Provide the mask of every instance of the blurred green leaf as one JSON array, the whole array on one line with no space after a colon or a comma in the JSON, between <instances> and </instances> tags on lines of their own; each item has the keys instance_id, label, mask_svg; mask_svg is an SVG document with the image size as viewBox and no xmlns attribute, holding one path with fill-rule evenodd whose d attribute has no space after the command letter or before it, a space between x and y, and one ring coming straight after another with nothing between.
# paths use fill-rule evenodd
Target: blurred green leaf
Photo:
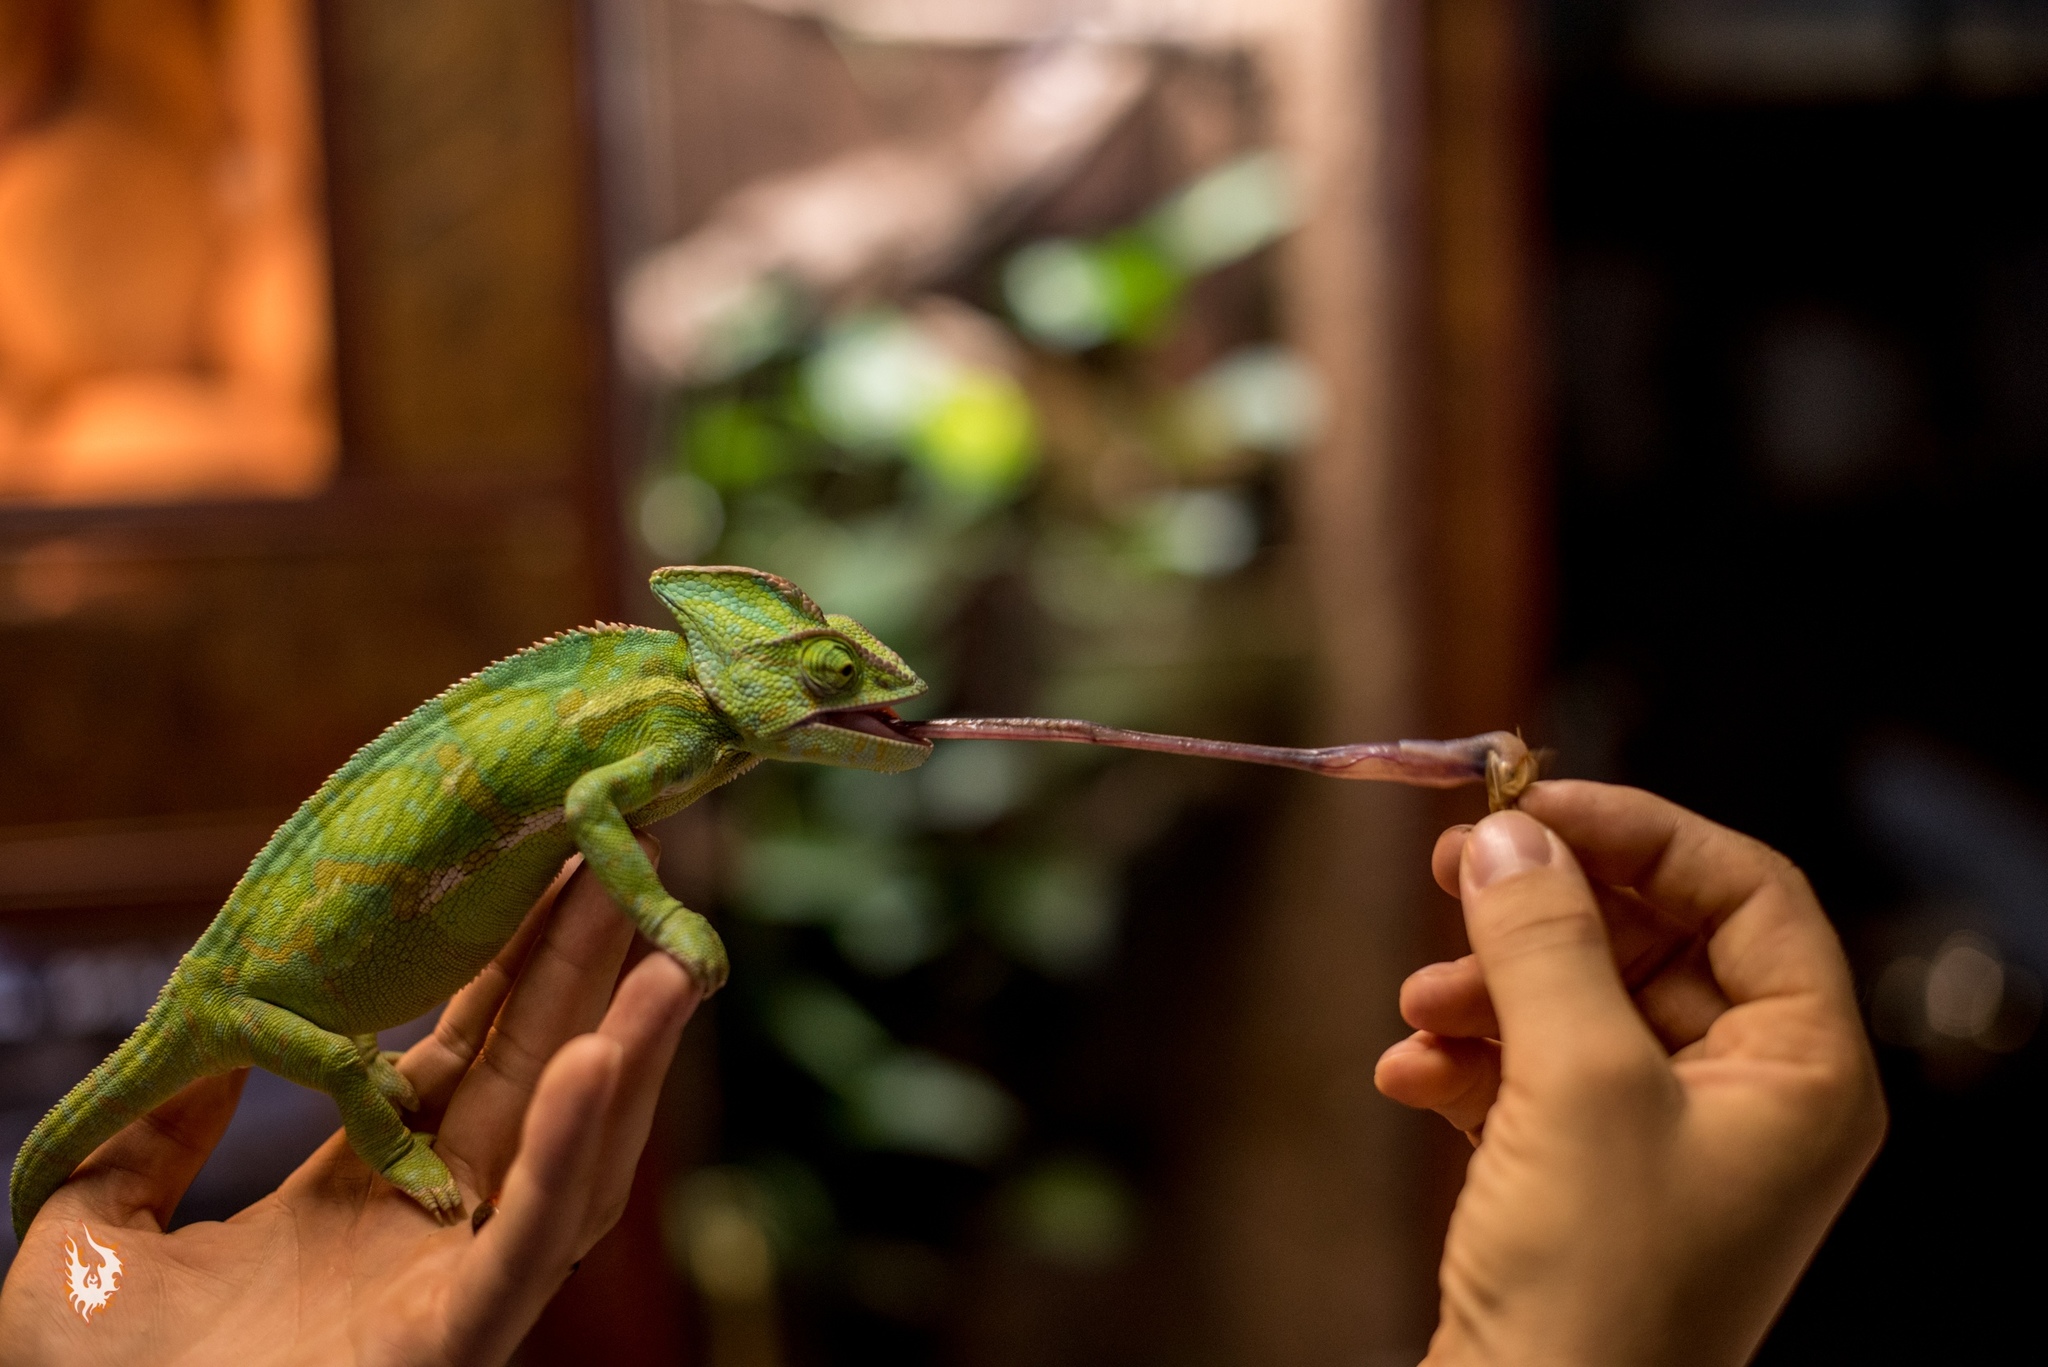
<instances>
[{"instance_id":1,"label":"blurred green leaf","mask_svg":"<svg viewBox=\"0 0 2048 1367\"><path fill-rule=\"evenodd\" d=\"M1013 957L1055 978L1080 977L1106 965L1114 948L1118 919L1117 891L1106 871L1091 863L1066 857L1027 861L1002 870L990 890L990 928L1000 943Z\"/></svg>"},{"instance_id":2,"label":"blurred green leaf","mask_svg":"<svg viewBox=\"0 0 2048 1367\"><path fill-rule=\"evenodd\" d=\"M791 976L774 985L766 998L765 1023L779 1047L816 1079L837 1092L855 1088L864 1072L887 1056L894 1045L887 1031L849 995L818 979Z\"/></svg>"},{"instance_id":3,"label":"blurred green leaf","mask_svg":"<svg viewBox=\"0 0 2048 1367\"><path fill-rule=\"evenodd\" d=\"M1037 428L1032 408L1021 387L1007 376L986 370L962 373L948 391L922 419L914 435L912 451L943 485L977 500L991 501L1015 492L1036 466Z\"/></svg>"},{"instance_id":4,"label":"blurred green leaf","mask_svg":"<svg viewBox=\"0 0 2048 1367\"><path fill-rule=\"evenodd\" d=\"M1144 502L1135 521L1140 543L1149 559L1163 568L1184 575L1206 578L1227 574L1244 566L1255 555L1260 540L1257 513L1243 496L1225 488L1169 491Z\"/></svg>"},{"instance_id":5,"label":"blurred green leaf","mask_svg":"<svg viewBox=\"0 0 2048 1367\"><path fill-rule=\"evenodd\" d=\"M1187 281L1187 275L1150 235L1132 232L1113 235L1095 249L1097 268L1107 283L1113 335L1120 340L1143 341L1151 339L1167 323Z\"/></svg>"},{"instance_id":6,"label":"blurred green leaf","mask_svg":"<svg viewBox=\"0 0 2048 1367\"><path fill-rule=\"evenodd\" d=\"M1027 336L1056 351L1080 351L1107 341L1115 334L1117 313L1113 282L1107 278L1091 248L1083 242L1061 238L1032 243L1014 254L1004 266L1003 285L1006 302Z\"/></svg>"},{"instance_id":7,"label":"blurred green leaf","mask_svg":"<svg viewBox=\"0 0 2048 1367\"><path fill-rule=\"evenodd\" d=\"M879 453L903 446L956 383L959 366L916 328L896 313L876 312L850 319L834 327L804 366L807 400L821 432L834 442L858 453Z\"/></svg>"},{"instance_id":8,"label":"blurred green leaf","mask_svg":"<svg viewBox=\"0 0 2048 1367\"><path fill-rule=\"evenodd\" d=\"M1011 1183L998 1200L1007 1234L1026 1250L1052 1263L1083 1269L1103 1268L1117 1261L1128 1249L1135 1235L1136 1202L1126 1182L1109 1166L1086 1156L1064 1156L1044 1162Z\"/></svg>"},{"instance_id":9,"label":"blurred green leaf","mask_svg":"<svg viewBox=\"0 0 2048 1367\"><path fill-rule=\"evenodd\" d=\"M781 472L789 465L792 455L788 436L755 405L740 399L723 399L692 408L682 425L680 445L686 465L694 474L719 490L743 490Z\"/></svg>"},{"instance_id":10,"label":"blurred green leaf","mask_svg":"<svg viewBox=\"0 0 2048 1367\"><path fill-rule=\"evenodd\" d=\"M899 848L872 840L846 836L785 835L758 837L747 842L740 857L739 891L744 906L756 919L795 924L830 922L875 883L904 876Z\"/></svg>"},{"instance_id":11,"label":"blurred green leaf","mask_svg":"<svg viewBox=\"0 0 2048 1367\"><path fill-rule=\"evenodd\" d=\"M964 830L988 825L1013 809L1027 796L1032 764L1029 747L999 742L950 741L942 744L917 773L927 824L938 830Z\"/></svg>"},{"instance_id":12,"label":"blurred green leaf","mask_svg":"<svg viewBox=\"0 0 2048 1367\"><path fill-rule=\"evenodd\" d=\"M1272 243L1294 227L1299 216L1298 194L1287 166L1277 153L1259 150L1236 159L1207 174L1177 193L1156 211L1147 227L1165 255L1181 270L1192 276L1207 273Z\"/></svg>"},{"instance_id":13,"label":"blurred green leaf","mask_svg":"<svg viewBox=\"0 0 2048 1367\"><path fill-rule=\"evenodd\" d=\"M717 491L704 481L687 474L666 474L650 479L639 495L636 521L643 543L656 554L673 563L689 562L712 548L718 541L724 526L724 507Z\"/></svg>"},{"instance_id":14,"label":"blurred green leaf","mask_svg":"<svg viewBox=\"0 0 2048 1367\"><path fill-rule=\"evenodd\" d=\"M1015 1101L991 1079L979 1071L927 1051L903 1050L865 1070L849 1099L849 1116L855 1133L867 1144L984 1165L1000 1157L1021 1127L1022 1115Z\"/></svg>"}]
</instances>

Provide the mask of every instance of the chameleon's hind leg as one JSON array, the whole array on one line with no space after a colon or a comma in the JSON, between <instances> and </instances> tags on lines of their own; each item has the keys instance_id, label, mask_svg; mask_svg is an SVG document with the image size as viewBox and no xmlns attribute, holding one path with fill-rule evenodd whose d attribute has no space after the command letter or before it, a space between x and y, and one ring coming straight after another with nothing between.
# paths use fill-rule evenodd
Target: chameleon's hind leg
<instances>
[{"instance_id":1,"label":"chameleon's hind leg","mask_svg":"<svg viewBox=\"0 0 2048 1367\"><path fill-rule=\"evenodd\" d=\"M392 1100L380 1088L358 1039L324 1030L292 1012L268 1003L246 999L238 1003L237 1013L251 1061L294 1082L328 1093L335 1101L351 1146L362 1160L439 1219L451 1219L461 1213L462 1198L451 1173L432 1148L432 1136L409 1131ZM375 1037L368 1037L371 1056L375 1057Z\"/></svg>"},{"instance_id":2,"label":"chameleon's hind leg","mask_svg":"<svg viewBox=\"0 0 2048 1367\"><path fill-rule=\"evenodd\" d=\"M592 872L644 935L683 964L707 996L725 983L729 969L726 949L707 919L681 905L662 885L623 814L644 805L660 790L667 777L665 754L652 746L618 762L589 771L570 784L565 800L565 821Z\"/></svg>"},{"instance_id":3,"label":"chameleon's hind leg","mask_svg":"<svg viewBox=\"0 0 2048 1367\"><path fill-rule=\"evenodd\" d=\"M378 1091L402 1110L418 1110L419 1100L415 1087L395 1068L403 1053L398 1051L380 1050L374 1033L348 1036L355 1045Z\"/></svg>"}]
</instances>

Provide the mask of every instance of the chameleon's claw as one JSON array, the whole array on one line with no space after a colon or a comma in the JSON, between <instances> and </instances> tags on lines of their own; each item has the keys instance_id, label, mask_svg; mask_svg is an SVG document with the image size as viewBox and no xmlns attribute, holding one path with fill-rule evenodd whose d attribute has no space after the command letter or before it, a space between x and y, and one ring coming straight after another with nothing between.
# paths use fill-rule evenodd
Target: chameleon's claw
<instances>
[{"instance_id":1,"label":"chameleon's claw","mask_svg":"<svg viewBox=\"0 0 2048 1367\"><path fill-rule=\"evenodd\" d=\"M658 946L677 960L688 973L704 997L709 997L723 987L729 975L729 957L721 939L706 918L674 902L662 916L653 939Z\"/></svg>"},{"instance_id":2,"label":"chameleon's claw","mask_svg":"<svg viewBox=\"0 0 2048 1367\"><path fill-rule=\"evenodd\" d=\"M449 1169L433 1150L434 1135L414 1132L411 1136L411 1144L407 1152L383 1171L382 1175L419 1204L440 1223L453 1223L463 1212L462 1196Z\"/></svg>"}]
</instances>

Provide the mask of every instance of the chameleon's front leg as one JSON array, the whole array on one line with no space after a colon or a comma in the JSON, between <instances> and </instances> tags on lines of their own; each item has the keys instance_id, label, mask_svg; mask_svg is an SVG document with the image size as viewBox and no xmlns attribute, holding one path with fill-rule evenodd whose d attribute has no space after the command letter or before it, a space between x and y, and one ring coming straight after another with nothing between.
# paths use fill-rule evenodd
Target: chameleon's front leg
<instances>
[{"instance_id":1,"label":"chameleon's front leg","mask_svg":"<svg viewBox=\"0 0 2048 1367\"><path fill-rule=\"evenodd\" d=\"M668 775L663 751L651 747L617 762L587 772L570 785L565 800L565 822L592 872L642 933L681 963L706 995L716 992L726 981L730 966L724 945L708 920L682 906L660 883L654 869L635 839L623 814L647 803L659 791Z\"/></svg>"}]
</instances>

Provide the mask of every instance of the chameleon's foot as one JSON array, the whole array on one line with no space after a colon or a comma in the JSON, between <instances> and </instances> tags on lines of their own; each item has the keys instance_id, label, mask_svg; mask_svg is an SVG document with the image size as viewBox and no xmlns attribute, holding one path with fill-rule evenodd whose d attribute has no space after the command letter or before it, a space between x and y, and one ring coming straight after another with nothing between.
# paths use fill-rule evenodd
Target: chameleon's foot
<instances>
[{"instance_id":1,"label":"chameleon's foot","mask_svg":"<svg viewBox=\"0 0 2048 1367\"><path fill-rule=\"evenodd\" d=\"M412 1111L419 1108L419 1099L415 1086L395 1067L402 1055L400 1051L379 1051L366 1061L371 1080L384 1097L403 1110Z\"/></svg>"},{"instance_id":2,"label":"chameleon's foot","mask_svg":"<svg viewBox=\"0 0 2048 1367\"><path fill-rule=\"evenodd\" d=\"M434 1135L413 1133L408 1151L383 1171L382 1175L419 1204L440 1223L451 1223L462 1214L463 1204L461 1194L448 1168L433 1150Z\"/></svg>"},{"instance_id":3,"label":"chameleon's foot","mask_svg":"<svg viewBox=\"0 0 2048 1367\"><path fill-rule=\"evenodd\" d=\"M679 961L706 997L724 986L729 974L729 959L721 938L705 918L672 901L657 921L650 937L657 946Z\"/></svg>"}]
</instances>

